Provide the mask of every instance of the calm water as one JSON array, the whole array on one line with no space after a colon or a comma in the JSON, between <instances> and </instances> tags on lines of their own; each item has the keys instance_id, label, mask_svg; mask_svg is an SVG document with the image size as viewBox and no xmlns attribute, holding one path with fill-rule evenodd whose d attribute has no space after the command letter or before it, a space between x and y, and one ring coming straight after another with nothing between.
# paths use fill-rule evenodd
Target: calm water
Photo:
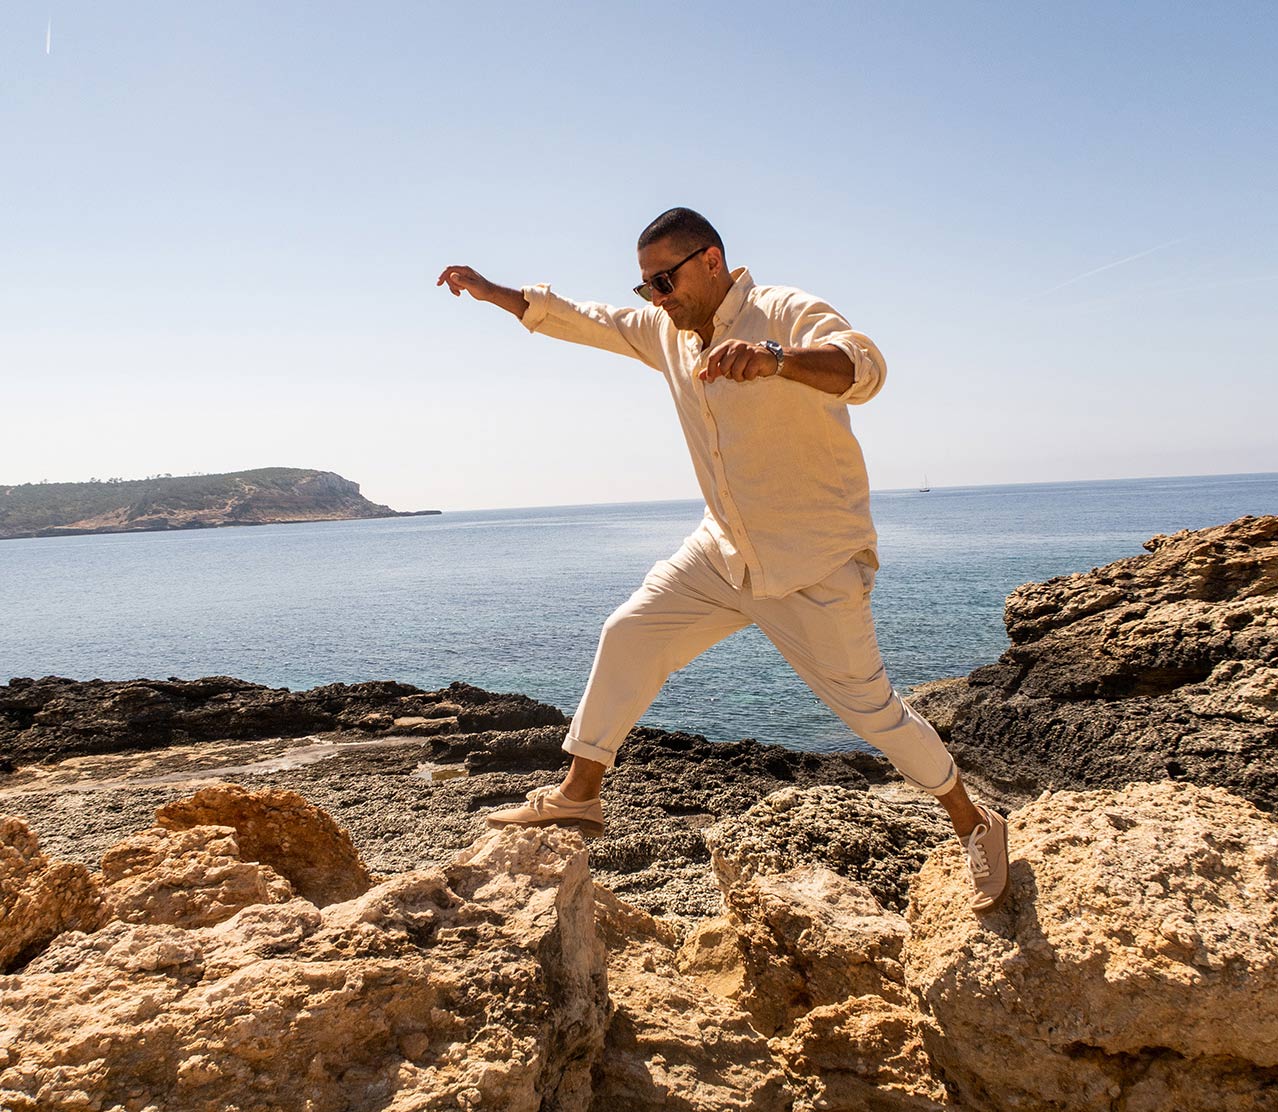
<instances>
[{"instance_id":1,"label":"calm water","mask_svg":"<svg viewBox=\"0 0 1278 1112\"><path fill-rule=\"evenodd\" d=\"M699 501L449 513L436 517L0 542L0 682L14 675L114 679L225 674L295 690L329 682L392 678L434 689L458 678L492 690L525 692L572 713L587 676L601 623L655 561L670 554L701 519ZM896 687L963 673L995 659L1006 646L1001 612L1005 595L1020 583L1083 570L1135 553L1149 536L1278 510L1278 474L941 489L876 493L873 502L883 566L873 595L880 642ZM852 736L794 675L753 627L731 637L673 676L643 722L699 732L717 740L747 737L804 749L844 748Z\"/></svg>"}]
</instances>

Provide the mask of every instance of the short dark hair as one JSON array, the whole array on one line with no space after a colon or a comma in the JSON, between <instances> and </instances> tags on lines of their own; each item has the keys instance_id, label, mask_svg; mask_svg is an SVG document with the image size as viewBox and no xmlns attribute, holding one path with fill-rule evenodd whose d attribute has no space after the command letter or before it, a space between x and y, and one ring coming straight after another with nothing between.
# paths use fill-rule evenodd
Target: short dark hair
<instances>
[{"instance_id":1,"label":"short dark hair","mask_svg":"<svg viewBox=\"0 0 1278 1112\"><path fill-rule=\"evenodd\" d=\"M644 229L638 240L638 248L643 249L660 240L671 239L682 251L691 251L699 248L715 246L724 254L724 244L719 234L704 216L689 208L677 207L663 212Z\"/></svg>"}]
</instances>

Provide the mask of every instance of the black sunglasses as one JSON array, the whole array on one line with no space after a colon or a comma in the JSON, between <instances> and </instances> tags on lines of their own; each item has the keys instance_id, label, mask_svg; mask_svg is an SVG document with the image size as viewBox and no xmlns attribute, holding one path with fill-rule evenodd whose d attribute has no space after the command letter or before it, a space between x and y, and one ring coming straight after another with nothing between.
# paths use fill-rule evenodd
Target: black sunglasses
<instances>
[{"instance_id":1,"label":"black sunglasses","mask_svg":"<svg viewBox=\"0 0 1278 1112\"><path fill-rule=\"evenodd\" d=\"M634 287L634 292L645 301L651 302L654 291L663 295L668 295L673 292L674 286L672 277L677 270L697 255L707 250L710 244L698 249L670 268L652 275L646 282Z\"/></svg>"}]
</instances>

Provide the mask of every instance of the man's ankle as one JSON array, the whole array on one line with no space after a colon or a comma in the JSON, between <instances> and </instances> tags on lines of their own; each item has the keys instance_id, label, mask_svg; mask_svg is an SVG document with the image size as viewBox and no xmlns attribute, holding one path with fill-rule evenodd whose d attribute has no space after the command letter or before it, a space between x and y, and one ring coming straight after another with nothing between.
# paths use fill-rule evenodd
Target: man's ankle
<instances>
[{"instance_id":1,"label":"man's ankle","mask_svg":"<svg viewBox=\"0 0 1278 1112\"><path fill-rule=\"evenodd\" d=\"M577 786L564 783L559 786L559 790L560 794L570 801L577 803L583 803L592 802L598 798L598 790L593 795L587 794Z\"/></svg>"}]
</instances>

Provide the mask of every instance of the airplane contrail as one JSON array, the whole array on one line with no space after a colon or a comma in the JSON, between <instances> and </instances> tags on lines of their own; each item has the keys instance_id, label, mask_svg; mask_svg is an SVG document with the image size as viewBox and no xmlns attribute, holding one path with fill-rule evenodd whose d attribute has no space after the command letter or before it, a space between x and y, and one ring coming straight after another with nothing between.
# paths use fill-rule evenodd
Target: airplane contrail
<instances>
[{"instance_id":1,"label":"airplane contrail","mask_svg":"<svg viewBox=\"0 0 1278 1112\"><path fill-rule=\"evenodd\" d=\"M1064 303L1069 309L1082 309L1128 301L1138 298L1146 299L1167 296L1176 296L1192 292L1265 283L1278 282L1278 272L1244 277L1222 277L1208 281L1199 281L1185 286L1181 275L1162 278L1156 282L1115 293ZM1181 284L1175 285L1178 280Z\"/></svg>"},{"instance_id":2,"label":"airplane contrail","mask_svg":"<svg viewBox=\"0 0 1278 1112\"><path fill-rule=\"evenodd\" d=\"M1092 276L1142 258L1183 241L1185 237L1182 237L1092 269L1072 277L1046 290L1023 299L1022 304L1035 299L1044 297Z\"/></svg>"}]
</instances>

